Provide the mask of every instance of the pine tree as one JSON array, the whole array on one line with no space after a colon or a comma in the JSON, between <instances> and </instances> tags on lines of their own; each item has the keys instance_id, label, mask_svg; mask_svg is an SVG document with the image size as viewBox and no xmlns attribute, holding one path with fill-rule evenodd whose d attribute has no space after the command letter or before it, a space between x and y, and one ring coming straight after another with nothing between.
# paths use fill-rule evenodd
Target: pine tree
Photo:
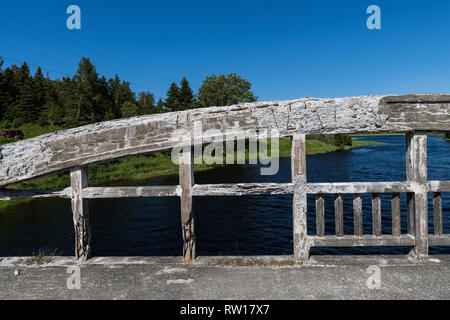
<instances>
[{"instance_id":1,"label":"pine tree","mask_svg":"<svg viewBox=\"0 0 450 320\"><path fill-rule=\"evenodd\" d=\"M180 84L181 86L179 92L179 98L178 96L179 103L177 111L178 110L185 110L190 109L194 107L194 95L192 90L187 79L184 76Z\"/></svg>"},{"instance_id":2,"label":"pine tree","mask_svg":"<svg viewBox=\"0 0 450 320\"><path fill-rule=\"evenodd\" d=\"M4 95L0 95L0 109L2 109L3 114L3 118L6 119L10 110L11 106L13 103L15 99L16 95L16 88L14 85L13 78L14 80L14 74L11 68L7 68L3 73L2 79L0 85L1 85L3 89L2 89L5 93Z\"/></svg>"},{"instance_id":3,"label":"pine tree","mask_svg":"<svg viewBox=\"0 0 450 320\"><path fill-rule=\"evenodd\" d=\"M16 95L15 95L13 104L9 107L6 113L6 118L14 122L16 128L24 123L33 122L37 117L34 113L33 81L32 77L30 75L30 71L27 63L25 61L20 68L12 68L14 75L13 81L14 83Z\"/></svg>"},{"instance_id":4,"label":"pine tree","mask_svg":"<svg viewBox=\"0 0 450 320\"><path fill-rule=\"evenodd\" d=\"M153 94L147 91L140 93L138 102L135 94L130 87L130 82L122 81L117 75L112 79L106 80L105 76L99 77L94 66L88 58L82 58L79 64L78 69L73 77L64 77L60 80L51 80L48 76L44 77L42 70L39 66L34 75L30 75L30 70L26 62L19 67L14 65L2 70L3 62L0 57L0 120L7 120L16 127L24 123L37 123L41 125L51 124L69 127L76 126L97 121L111 120L116 118L167 111L161 98L155 107L155 98ZM172 97L174 107L179 105L178 94L179 90L175 83L168 100L170 103ZM182 88L190 89L187 82Z\"/></svg>"},{"instance_id":5,"label":"pine tree","mask_svg":"<svg viewBox=\"0 0 450 320\"><path fill-rule=\"evenodd\" d=\"M64 108L60 105L58 97L57 89L58 81L52 81L47 77L45 80L45 87L46 89L44 102L40 109L40 112L38 122L41 125L46 125L50 123L52 124L59 125L63 124L65 120Z\"/></svg>"},{"instance_id":6,"label":"pine tree","mask_svg":"<svg viewBox=\"0 0 450 320\"><path fill-rule=\"evenodd\" d=\"M112 100L109 94L108 82L103 75L98 81L95 88L94 103L94 117L96 122L102 121L108 118L108 120L113 119L111 113L113 106Z\"/></svg>"},{"instance_id":7,"label":"pine tree","mask_svg":"<svg viewBox=\"0 0 450 320\"><path fill-rule=\"evenodd\" d=\"M109 93L112 98L113 104L113 112L116 119L122 117L121 108L124 102L131 102L136 105L136 98L134 92L130 88L129 82L121 81L117 74L116 74L114 79L109 79Z\"/></svg>"},{"instance_id":8,"label":"pine tree","mask_svg":"<svg viewBox=\"0 0 450 320\"><path fill-rule=\"evenodd\" d=\"M98 75L95 66L91 63L89 58L85 58L83 57L79 63L79 67L75 76L74 75L74 80L76 83L76 90L78 98L78 102L76 118L76 122L79 124L83 124L88 123L94 121L95 114L94 113L95 103L94 98L95 94L95 90L98 80Z\"/></svg>"},{"instance_id":9,"label":"pine tree","mask_svg":"<svg viewBox=\"0 0 450 320\"><path fill-rule=\"evenodd\" d=\"M156 108L154 104L155 103L155 99L153 94L147 91L148 92L140 92L138 96L138 98L139 114L142 115L156 113Z\"/></svg>"},{"instance_id":10,"label":"pine tree","mask_svg":"<svg viewBox=\"0 0 450 320\"><path fill-rule=\"evenodd\" d=\"M127 118L132 117L139 115L139 107L135 104L133 102L127 101L123 103L121 107L121 113L123 118Z\"/></svg>"},{"instance_id":11,"label":"pine tree","mask_svg":"<svg viewBox=\"0 0 450 320\"><path fill-rule=\"evenodd\" d=\"M120 94L121 96L120 87L120 80L117 74L115 74L115 78L109 80L109 94L112 99L113 103L113 105L112 114L114 115L114 119L120 117Z\"/></svg>"},{"instance_id":12,"label":"pine tree","mask_svg":"<svg viewBox=\"0 0 450 320\"><path fill-rule=\"evenodd\" d=\"M165 101L165 107L170 111L175 111L179 110L179 104L180 106L179 98L180 90L176 83L174 83L176 82L172 83L169 89L166 94L167 97Z\"/></svg>"},{"instance_id":13,"label":"pine tree","mask_svg":"<svg viewBox=\"0 0 450 320\"><path fill-rule=\"evenodd\" d=\"M162 99L160 98L157 103L156 107L157 111L155 112L159 113L162 113L166 111L164 108L164 103Z\"/></svg>"},{"instance_id":14,"label":"pine tree","mask_svg":"<svg viewBox=\"0 0 450 320\"><path fill-rule=\"evenodd\" d=\"M41 113L45 112L45 106L49 99L49 91L48 84L42 73L41 67L38 67L36 71L35 75L33 79L33 109L34 117L33 121L35 121L41 117Z\"/></svg>"},{"instance_id":15,"label":"pine tree","mask_svg":"<svg viewBox=\"0 0 450 320\"><path fill-rule=\"evenodd\" d=\"M9 94L7 86L7 80L5 74L5 73L2 69L2 67L4 62L5 61L0 58L0 121L2 120L7 106L7 101L9 97Z\"/></svg>"},{"instance_id":16,"label":"pine tree","mask_svg":"<svg viewBox=\"0 0 450 320\"><path fill-rule=\"evenodd\" d=\"M49 101L45 106L48 110L48 116L47 118L49 123L53 125L62 125L64 122L64 109L59 105L53 101Z\"/></svg>"},{"instance_id":17,"label":"pine tree","mask_svg":"<svg viewBox=\"0 0 450 320\"><path fill-rule=\"evenodd\" d=\"M63 108L64 113L66 120L65 122L68 127L76 126L78 122L76 117L78 112L78 106L79 100L77 92L77 85L74 79L64 77L61 81L55 82L55 89L57 96L57 104Z\"/></svg>"}]
</instances>

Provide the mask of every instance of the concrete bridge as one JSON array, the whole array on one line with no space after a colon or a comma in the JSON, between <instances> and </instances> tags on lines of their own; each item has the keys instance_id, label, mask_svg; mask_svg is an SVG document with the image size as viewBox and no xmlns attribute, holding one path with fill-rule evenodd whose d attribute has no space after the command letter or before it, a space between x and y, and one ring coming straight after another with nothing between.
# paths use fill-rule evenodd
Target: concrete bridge
<instances>
[{"instance_id":1,"label":"concrete bridge","mask_svg":"<svg viewBox=\"0 0 450 320\"><path fill-rule=\"evenodd\" d=\"M75 257L82 261L90 258L90 238L89 199L97 198L174 196L181 198L181 222L184 245L183 257L186 261L196 258L195 247L194 214L192 210L192 196L224 196L254 194L293 194L293 231L294 255L296 263L303 263L309 259L309 249L314 246L404 246L413 248L413 257L427 257L429 245L450 245L450 235L443 234L441 192L450 192L450 181L427 181L427 131L450 131L450 95L408 95L403 96L368 96L326 99L305 98L289 101L261 102L222 107L213 107L109 121L53 133L15 143L0 146L0 199L61 197L71 199L75 232ZM198 120L205 129L214 128L224 132L238 122L241 129L254 133L253 139L258 137L258 131L276 129L281 136L292 136L292 183L262 183L199 185L194 182L193 165L191 161L180 163L179 168L180 185L170 186L89 188L87 165L105 162L125 157L172 149L180 143L180 137L176 133L179 128L191 131ZM357 133L384 133L406 133L406 169L407 181L390 182L308 183L306 173L305 135L312 134ZM71 187L56 191L20 191L6 188L13 184L51 173L70 169ZM392 235L381 235L381 206L380 193L392 193ZM344 235L342 194L354 194L354 235ZM365 193L372 194L373 235L362 235L362 201L360 196ZM335 194L335 236L325 235L324 194ZM307 235L307 194L316 194L316 205L317 235ZM401 235L400 221L400 193L406 193L408 204L408 232ZM434 234L428 234L428 193L434 193ZM181 155L189 160L192 154L190 148ZM195 145L195 140L188 140L186 144Z\"/></svg>"}]
</instances>

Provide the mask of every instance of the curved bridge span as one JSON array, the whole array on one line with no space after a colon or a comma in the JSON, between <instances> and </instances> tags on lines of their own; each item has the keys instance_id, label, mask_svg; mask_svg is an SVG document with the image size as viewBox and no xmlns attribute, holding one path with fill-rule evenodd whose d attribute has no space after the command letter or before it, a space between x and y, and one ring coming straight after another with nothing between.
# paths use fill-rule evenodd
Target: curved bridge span
<instances>
[{"instance_id":1,"label":"curved bridge span","mask_svg":"<svg viewBox=\"0 0 450 320\"><path fill-rule=\"evenodd\" d=\"M290 136L294 134L394 132L407 132L417 130L437 131L450 130L450 116L449 111L450 95L422 95L420 96L368 96L332 99L318 99L308 98L286 101L249 103L235 106L207 108L145 116L98 123L45 135L16 143L0 146L0 188L42 175L75 167L113 160L119 158L170 149L174 147L180 140L175 134L177 129L193 130L193 124L197 121L201 122L203 129L217 128L221 130L232 128L237 120L241 129L246 130L277 129L281 136Z\"/></svg>"},{"instance_id":2,"label":"curved bridge span","mask_svg":"<svg viewBox=\"0 0 450 320\"><path fill-rule=\"evenodd\" d=\"M301 262L308 258L310 246L381 246L386 245L414 247L413 253L418 257L427 255L429 245L450 245L450 237L442 234L442 203L441 192L450 191L450 181L428 181L426 174L426 131L450 131L450 95L408 95L404 96L366 96L328 99L306 98L288 101L260 102L223 107L213 107L109 121L53 133L11 144L0 146L0 199L19 197L39 198L44 197L62 197L71 199L74 216L76 249L75 254L78 259L84 260L90 257L90 231L88 198L176 196L181 198L181 216L184 245L183 258L190 259L195 258L195 239L192 197L210 195L275 194L293 194L294 257L296 261ZM215 129L222 133L238 124L240 129L254 132L254 138L260 130L276 130L280 136L292 136L292 183L276 184L196 185L194 181L192 163L180 163L180 184L176 186L93 188L89 187L86 166L129 156L144 154L171 149L180 144L180 138L187 145L195 144L194 139L186 140L179 132L194 132L195 123L200 123L204 130ZM357 133L378 133L382 132L405 132L407 148L406 160L408 180L403 182L369 183L335 183L327 184L307 183L306 174L305 134ZM4 188L9 185L47 174L71 169L71 187L61 191L17 191ZM324 197L328 193L335 193L336 236L324 236ZM355 234L350 236L343 233L343 213L342 196L345 192L354 194L354 218ZM380 193L392 193L392 235L381 235L381 212ZM361 193L372 193L373 235L362 235ZM317 235L311 236L306 233L306 194L316 194ZM399 195L402 191L408 194L408 234L400 234L400 206ZM430 191L434 193L435 235L428 235L428 207L427 196Z\"/></svg>"}]
</instances>

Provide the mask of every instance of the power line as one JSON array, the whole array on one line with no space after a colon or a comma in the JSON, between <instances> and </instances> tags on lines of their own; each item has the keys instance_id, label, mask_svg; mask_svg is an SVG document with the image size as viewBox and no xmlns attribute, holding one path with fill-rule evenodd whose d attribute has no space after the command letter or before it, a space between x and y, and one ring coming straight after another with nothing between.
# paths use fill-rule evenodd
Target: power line
<instances>
[{"instance_id":1,"label":"power line","mask_svg":"<svg viewBox=\"0 0 450 320\"><path fill-rule=\"evenodd\" d=\"M41 38L34 35L27 34L27 33L10 25L0 24L0 26L12 29L13 30L26 36L34 38L46 44L47 45L57 48L79 58L79 55L76 54L72 51L65 48L59 46L53 43L51 43ZM142 77L135 75L127 71L123 72L120 72L127 74L127 73L133 77L135 77L139 78L144 81L147 81L147 79L143 79ZM142 82L136 81L134 79L134 83L140 84L143 88L148 86L148 84L143 84ZM162 86L158 84L157 87L162 88L164 88Z\"/></svg>"},{"instance_id":2,"label":"power line","mask_svg":"<svg viewBox=\"0 0 450 320\"><path fill-rule=\"evenodd\" d=\"M5 41L0 41L0 44L13 48L22 52L27 52L33 55L38 55L39 53L33 50L31 50L16 46L9 43L3 42ZM54 57L44 57L44 59L50 59L53 61L58 61L63 63L67 63L67 60L64 60L64 61Z\"/></svg>"},{"instance_id":3,"label":"power line","mask_svg":"<svg viewBox=\"0 0 450 320\"><path fill-rule=\"evenodd\" d=\"M56 71L57 70L47 68L41 65L37 65L33 64L27 62L28 65L32 67L37 69L39 67L45 71L50 71L50 72L62 74L63 76L67 76L68 78L72 78L74 74L70 74L66 72ZM4 56L0 56L0 59L3 59L11 61L22 64L22 63L26 61L11 58ZM135 81L135 83L137 83L141 85L143 85L144 84Z\"/></svg>"},{"instance_id":4,"label":"power line","mask_svg":"<svg viewBox=\"0 0 450 320\"><path fill-rule=\"evenodd\" d=\"M62 74L67 76L70 77L72 76L65 72L58 71L51 69L40 66L35 65L27 62L28 65L37 69L38 68L44 69L46 71L50 71L56 73ZM0 59L3 59L11 61L18 63L23 63L24 61L19 60L3 56L0 56Z\"/></svg>"},{"instance_id":5,"label":"power line","mask_svg":"<svg viewBox=\"0 0 450 320\"><path fill-rule=\"evenodd\" d=\"M155 74L152 76L147 73L141 71L141 69L136 67L129 63L115 57L110 56L95 49L93 49L85 45L76 42L72 40L68 40L64 38L59 36L52 32L36 24L32 24L28 22L24 19L13 15L1 9L0 10L0 14L5 16L20 23L21 24L38 31L42 33L46 33L56 40L61 41L82 49L90 51L105 58L118 63L129 66L146 77L152 78L158 82L164 77ZM167 81L166 77L163 81Z\"/></svg>"}]
</instances>

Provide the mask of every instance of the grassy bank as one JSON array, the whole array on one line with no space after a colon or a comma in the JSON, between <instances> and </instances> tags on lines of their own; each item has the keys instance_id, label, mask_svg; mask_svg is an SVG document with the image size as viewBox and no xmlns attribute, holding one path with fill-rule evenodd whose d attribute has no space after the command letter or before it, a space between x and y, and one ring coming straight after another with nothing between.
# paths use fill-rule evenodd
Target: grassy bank
<instances>
[{"instance_id":1,"label":"grassy bank","mask_svg":"<svg viewBox=\"0 0 450 320\"><path fill-rule=\"evenodd\" d=\"M444 135L443 139L446 141L450 141L450 133L448 132Z\"/></svg>"},{"instance_id":2,"label":"grassy bank","mask_svg":"<svg viewBox=\"0 0 450 320\"><path fill-rule=\"evenodd\" d=\"M371 136L390 136L405 135L405 133L370 133L366 134L351 134L352 137L356 137Z\"/></svg>"},{"instance_id":3,"label":"grassy bank","mask_svg":"<svg viewBox=\"0 0 450 320\"><path fill-rule=\"evenodd\" d=\"M26 139L34 137L48 133L53 132L60 130L64 130L64 128L57 126L52 125L42 126L35 124L27 124L13 129L17 130L21 130L23 133ZM7 138L1 137L0 138L0 145L12 142L16 141L15 140ZM0 131L8 129L7 123L3 122L0 121Z\"/></svg>"}]
</instances>

